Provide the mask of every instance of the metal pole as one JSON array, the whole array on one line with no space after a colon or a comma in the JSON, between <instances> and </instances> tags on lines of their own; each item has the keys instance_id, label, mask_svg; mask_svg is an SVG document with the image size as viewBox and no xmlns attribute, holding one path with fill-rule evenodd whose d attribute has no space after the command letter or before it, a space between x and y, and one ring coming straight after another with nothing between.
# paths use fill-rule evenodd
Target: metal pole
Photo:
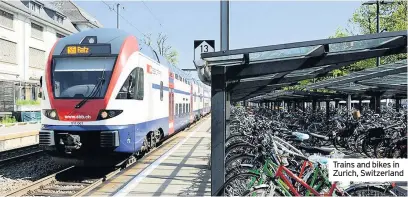
<instances>
[{"instance_id":1,"label":"metal pole","mask_svg":"<svg viewBox=\"0 0 408 197\"><path fill-rule=\"evenodd\" d=\"M379 20L380 5L380 1L378 0L376 2L376 21L377 19L376 23L377 21L376 26L376 30L378 34L380 31L380 20L379 22L380 18ZM376 60L376 66L378 67L380 64L380 57L377 57Z\"/></svg>"},{"instance_id":2,"label":"metal pole","mask_svg":"<svg viewBox=\"0 0 408 197\"><path fill-rule=\"evenodd\" d=\"M225 181L225 145L226 133L228 129L229 111L229 104L228 100L229 94L226 90L226 81L227 81L225 73L226 69L225 67L213 67L211 72L212 92L212 103L211 136L211 190L212 196L221 196L225 194L222 187ZM225 51L229 49L229 0L222 1L220 3L220 50Z\"/></svg>"},{"instance_id":3,"label":"metal pole","mask_svg":"<svg viewBox=\"0 0 408 197\"><path fill-rule=\"evenodd\" d=\"M350 113L351 107L351 96L349 93L347 100L347 109Z\"/></svg>"},{"instance_id":4,"label":"metal pole","mask_svg":"<svg viewBox=\"0 0 408 197\"><path fill-rule=\"evenodd\" d=\"M229 0L221 0L220 4L221 12L221 21L220 25L221 35L220 41L221 39L220 45L221 43L221 51L225 51L229 49Z\"/></svg>"},{"instance_id":5,"label":"metal pole","mask_svg":"<svg viewBox=\"0 0 408 197\"><path fill-rule=\"evenodd\" d=\"M119 29L119 8L120 4L118 2L117 4L117 29Z\"/></svg>"}]
</instances>

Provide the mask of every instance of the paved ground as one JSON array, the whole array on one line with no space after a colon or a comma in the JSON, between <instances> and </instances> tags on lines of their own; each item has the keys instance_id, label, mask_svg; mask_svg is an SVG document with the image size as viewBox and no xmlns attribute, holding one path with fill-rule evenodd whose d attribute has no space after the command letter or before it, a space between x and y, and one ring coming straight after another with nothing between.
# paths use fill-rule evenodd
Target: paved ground
<instances>
[{"instance_id":1,"label":"paved ground","mask_svg":"<svg viewBox=\"0 0 408 197\"><path fill-rule=\"evenodd\" d=\"M42 125L38 124L28 124L26 125L20 125L8 127L1 127L0 130L0 152L11 150L32 145L34 145L38 144L39 140L39 131Z\"/></svg>"},{"instance_id":2,"label":"paved ground","mask_svg":"<svg viewBox=\"0 0 408 197\"><path fill-rule=\"evenodd\" d=\"M8 127L0 127L0 139L5 136L16 135L20 135L23 133L36 132L38 133L41 128L41 124L27 124L25 125L20 125Z\"/></svg>"},{"instance_id":3,"label":"paved ground","mask_svg":"<svg viewBox=\"0 0 408 197\"><path fill-rule=\"evenodd\" d=\"M210 137L211 139L210 126L211 121L209 116L190 129L180 133L167 140L166 144L140 161L134 166L109 181L89 194L91 196L111 196L117 194L129 196L165 196L169 195L174 196L211 196L210 172L208 165L210 154Z\"/></svg>"}]
</instances>

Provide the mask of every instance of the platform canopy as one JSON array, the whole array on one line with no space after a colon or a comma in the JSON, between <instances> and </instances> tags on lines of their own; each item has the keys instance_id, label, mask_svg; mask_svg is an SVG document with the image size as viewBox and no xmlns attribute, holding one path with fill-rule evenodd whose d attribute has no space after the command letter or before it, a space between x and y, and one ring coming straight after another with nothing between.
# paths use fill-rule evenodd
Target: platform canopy
<instances>
[{"instance_id":1,"label":"platform canopy","mask_svg":"<svg viewBox=\"0 0 408 197\"><path fill-rule=\"evenodd\" d=\"M396 32L388 32L375 34L354 36L284 44L240 49L207 53L201 55L202 59L206 61L206 65L210 67L225 67L227 72L225 72L227 84L226 91L230 92L230 97L231 101L235 101L246 100L260 95L264 95L282 87L293 85L302 80L323 76L332 70L341 68L362 60L407 52L407 31L398 31ZM373 81L363 81L360 85L366 85ZM391 84L381 84L376 87L384 87Z\"/></svg>"},{"instance_id":2,"label":"platform canopy","mask_svg":"<svg viewBox=\"0 0 408 197\"><path fill-rule=\"evenodd\" d=\"M320 100L331 99L338 99L345 98L346 94L351 94L355 99L368 98L371 96L380 94L383 98L404 97L407 93L407 60L404 60L388 64L351 73L347 75L326 80L304 86L304 91L285 91L281 90L252 98L250 101L257 102L272 100L309 100L316 99ZM330 90L336 93L322 92L315 92L320 89Z\"/></svg>"}]
</instances>

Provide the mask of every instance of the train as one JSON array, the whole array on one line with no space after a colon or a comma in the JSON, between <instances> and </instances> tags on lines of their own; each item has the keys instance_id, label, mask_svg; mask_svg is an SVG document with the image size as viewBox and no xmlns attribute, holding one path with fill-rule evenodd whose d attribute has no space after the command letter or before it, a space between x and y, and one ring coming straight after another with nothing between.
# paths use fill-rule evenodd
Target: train
<instances>
[{"instance_id":1,"label":"train","mask_svg":"<svg viewBox=\"0 0 408 197\"><path fill-rule=\"evenodd\" d=\"M39 147L53 157L71 161L87 162L105 160L111 161L113 158L140 157L176 133L186 128L211 112L211 88L169 62L152 48L139 40L131 34L119 29L105 28L98 28L80 32L57 40L50 52L46 63L45 74L40 78L41 94L41 129L39 133Z\"/></svg>"}]
</instances>

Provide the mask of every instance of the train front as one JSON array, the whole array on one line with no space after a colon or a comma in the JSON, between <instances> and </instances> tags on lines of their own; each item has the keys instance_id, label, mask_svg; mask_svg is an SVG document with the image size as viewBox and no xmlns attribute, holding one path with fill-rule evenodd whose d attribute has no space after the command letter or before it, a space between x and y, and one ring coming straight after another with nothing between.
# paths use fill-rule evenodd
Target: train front
<instances>
[{"instance_id":1,"label":"train front","mask_svg":"<svg viewBox=\"0 0 408 197\"><path fill-rule=\"evenodd\" d=\"M119 77L126 72L125 66L133 53L139 49L136 39L119 30L111 29L96 29L70 35L58 41L51 50L47 63L45 74L42 80L43 97L42 104L42 126L39 139L41 148L56 158L74 161L81 161L105 158L109 160L115 157L120 157L134 152L134 144L129 142L134 139L134 131L127 123L123 122L124 106L119 104L115 99L120 92L116 85L125 81ZM131 93L130 89L127 94Z\"/></svg>"}]
</instances>

